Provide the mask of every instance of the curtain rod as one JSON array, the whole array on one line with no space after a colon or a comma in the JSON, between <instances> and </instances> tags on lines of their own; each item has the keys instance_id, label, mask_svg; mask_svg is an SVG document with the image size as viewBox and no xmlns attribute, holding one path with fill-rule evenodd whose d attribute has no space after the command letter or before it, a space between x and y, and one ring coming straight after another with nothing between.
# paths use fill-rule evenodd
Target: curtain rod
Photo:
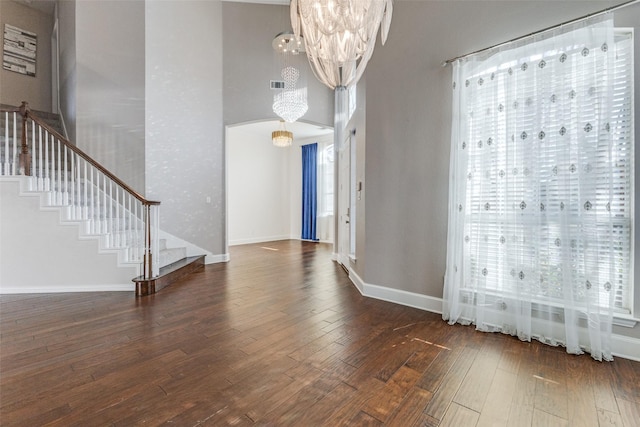
<instances>
[{"instance_id":1,"label":"curtain rod","mask_svg":"<svg viewBox=\"0 0 640 427\"><path fill-rule=\"evenodd\" d=\"M505 45L517 41L566 25L576 23L604 13L611 12L640 2L640 0L632 0L604 9L600 11L585 15L581 17L555 25L518 37L512 39L489 47L480 49L469 53L452 58L442 62L442 68L457 60Z\"/></svg>"}]
</instances>

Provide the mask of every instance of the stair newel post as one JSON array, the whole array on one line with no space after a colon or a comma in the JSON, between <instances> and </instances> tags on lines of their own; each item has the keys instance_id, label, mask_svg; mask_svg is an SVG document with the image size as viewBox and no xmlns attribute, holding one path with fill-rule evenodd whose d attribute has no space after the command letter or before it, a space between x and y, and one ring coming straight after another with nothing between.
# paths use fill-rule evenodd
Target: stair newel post
<instances>
[{"instance_id":1,"label":"stair newel post","mask_svg":"<svg viewBox=\"0 0 640 427\"><path fill-rule=\"evenodd\" d=\"M159 203L153 203L152 201L151 206L151 252L153 255L153 259L151 265L152 271L152 276L155 277L159 276L160 272L159 241L159 230L160 212L160 208Z\"/></svg>"},{"instance_id":2,"label":"stair newel post","mask_svg":"<svg viewBox=\"0 0 640 427\"><path fill-rule=\"evenodd\" d=\"M159 250L159 202L143 201L144 229L144 248L143 271L144 278L148 279L158 276L160 271L159 260L158 256Z\"/></svg>"},{"instance_id":3,"label":"stair newel post","mask_svg":"<svg viewBox=\"0 0 640 427\"><path fill-rule=\"evenodd\" d=\"M152 277L153 265L153 255L151 251L151 242L152 238L151 233L151 205L147 203L144 203L144 218L145 234L144 238L145 240L144 251L143 268L143 272L144 278L148 279Z\"/></svg>"},{"instance_id":4,"label":"stair newel post","mask_svg":"<svg viewBox=\"0 0 640 427\"><path fill-rule=\"evenodd\" d=\"M30 110L27 102L23 101L20 107L19 111L22 118L21 151L19 157L19 174L31 176L31 159L29 155L29 151L27 139L28 139L27 132L27 122Z\"/></svg>"}]
</instances>

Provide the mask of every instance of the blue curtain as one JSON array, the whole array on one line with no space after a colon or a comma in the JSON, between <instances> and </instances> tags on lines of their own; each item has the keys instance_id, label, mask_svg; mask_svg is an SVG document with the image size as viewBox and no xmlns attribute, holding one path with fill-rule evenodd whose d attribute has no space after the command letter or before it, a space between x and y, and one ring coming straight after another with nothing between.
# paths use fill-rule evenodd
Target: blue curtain
<instances>
[{"instance_id":1,"label":"blue curtain","mask_svg":"<svg viewBox=\"0 0 640 427\"><path fill-rule=\"evenodd\" d=\"M317 152L318 144L314 143L302 146L302 229L301 238L307 240L318 240L316 236L317 200Z\"/></svg>"}]
</instances>

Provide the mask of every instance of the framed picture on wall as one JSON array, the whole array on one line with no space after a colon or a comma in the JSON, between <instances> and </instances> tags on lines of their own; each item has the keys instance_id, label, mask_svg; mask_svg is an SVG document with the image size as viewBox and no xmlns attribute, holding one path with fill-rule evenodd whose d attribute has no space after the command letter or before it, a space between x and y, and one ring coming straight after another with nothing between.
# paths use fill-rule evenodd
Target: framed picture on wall
<instances>
[{"instance_id":1,"label":"framed picture on wall","mask_svg":"<svg viewBox=\"0 0 640 427\"><path fill-rule=\"evenodd\" d=\"M36 73L36 58L37 36L36 34L5 23L4 34L3 69L26 75L35 77Z\"/></svg>"}]
</instances>

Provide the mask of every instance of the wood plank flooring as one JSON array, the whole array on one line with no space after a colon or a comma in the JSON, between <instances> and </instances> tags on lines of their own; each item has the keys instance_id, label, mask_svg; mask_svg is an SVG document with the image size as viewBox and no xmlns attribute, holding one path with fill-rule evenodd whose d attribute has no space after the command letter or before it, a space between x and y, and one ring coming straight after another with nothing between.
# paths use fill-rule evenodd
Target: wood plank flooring
<instances>
[{"instance_id":1,"label":"wood plank flooring","mask_svg":"<svg viewBox=\"0 0 640 427\"><path fill-rule=\"evenodd\" d=\"M599 426L640 426L640 363L618 358L612 363L597 363L588 356L569 356L560 348L522 342L509 336L476 332L472 327L448 326L438 315L361 296L340 267L330 260L330 246L306 242L285 241L232 247L230 263L210 265L152 296L137 298L131 293L98 293L0 296L0 426L250 426Z\"/></svg>"}]
</instances>

